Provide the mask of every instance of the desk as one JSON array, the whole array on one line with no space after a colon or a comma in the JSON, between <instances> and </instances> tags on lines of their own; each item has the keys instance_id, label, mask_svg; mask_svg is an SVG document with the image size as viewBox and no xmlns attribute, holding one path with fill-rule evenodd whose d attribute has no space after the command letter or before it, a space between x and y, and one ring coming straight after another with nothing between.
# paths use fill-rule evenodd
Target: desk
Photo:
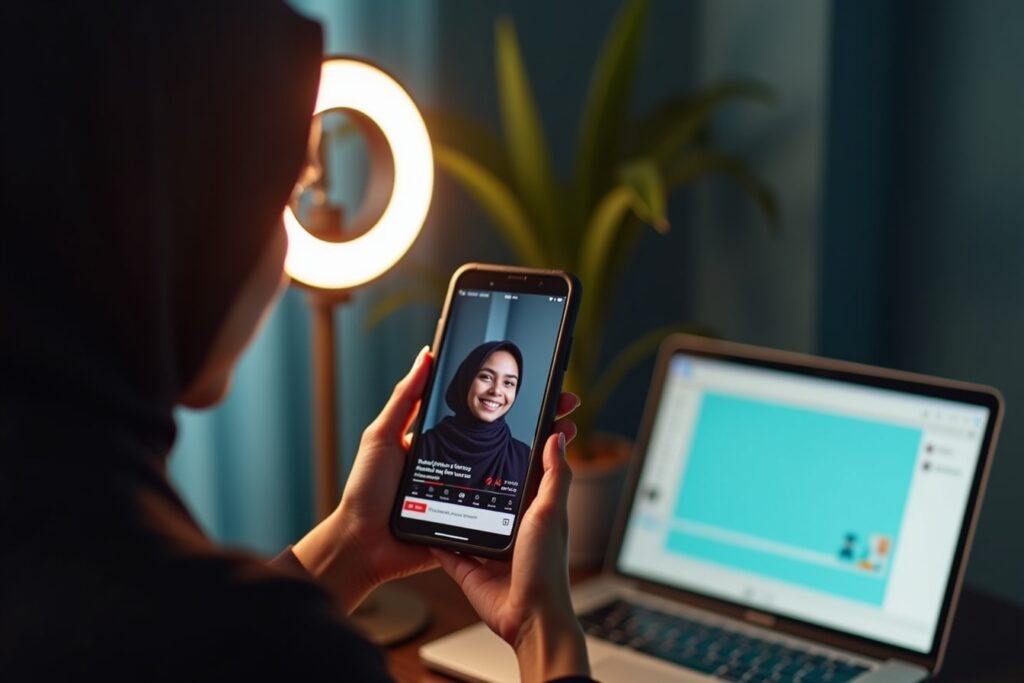
<instances>
[{"instance_id":1,"label":"desk","mask_svg":"<svg viewBox=\"0 0 1024 683\"><path fill-rule=\"evenodd\" d=\"M1024 679L1024 610L982 593L969 589L962 595L945 665L935 683L1021 683ZM442 571L436 570L402 580L404 585L414 588L430 605L434 621L418 638L388 649L388 666L394 679L402 682L449 681L447 677L428 671L419 661L418 650L421 645L476 622L477 617L460 591Z\"/></svg>"}]
</instances>

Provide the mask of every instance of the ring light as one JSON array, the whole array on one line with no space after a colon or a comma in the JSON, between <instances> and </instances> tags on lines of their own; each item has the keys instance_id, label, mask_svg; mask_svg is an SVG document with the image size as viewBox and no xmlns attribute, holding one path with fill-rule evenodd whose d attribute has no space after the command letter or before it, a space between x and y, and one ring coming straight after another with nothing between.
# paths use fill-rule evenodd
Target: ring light
<instances>
[{"instance_id":1,"label":"ring light","mask_svg":"<svg viewBox=\"0 0 1024 683\"><path fill-rule=\"evenodd\" d=\"M351 58L329 58L323 63L314 116L333 109L353 110L369 118L379 129L387 143L393 160L393 187L383 213L374 225L354 239L342 242L332 242L314 236L300 223L290 206L285 208L283 219L289 242L284 269L291 278L313 288L327 290L352 289L383 274L403 256L418 236L426 216L432 195L434 168L431 145L424 120L410 96L392 77L373 65ZM371 164L382 162L371 153Z\"/></svg>"}]
</instances>

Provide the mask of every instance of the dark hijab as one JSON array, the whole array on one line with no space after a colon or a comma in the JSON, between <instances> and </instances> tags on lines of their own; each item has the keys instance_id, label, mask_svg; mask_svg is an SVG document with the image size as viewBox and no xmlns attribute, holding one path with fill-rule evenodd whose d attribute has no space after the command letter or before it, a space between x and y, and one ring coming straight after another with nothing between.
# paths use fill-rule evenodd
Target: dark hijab
<instances>
[{"instance_id":1,"label":"dark hijab","mask_svg":"<svg viewBox=\"0 0 1024 683\"><path fill-rule=\"evenodd\" d=\"M499 351L506 351L515 358L519 371L519 382L516 389L517 398L522 387L523 359L520 349L511 341L492 341L480 345L471 351L459 366L446 390L445 401L455 415L444 417L435 427L424 434L420 454L420 458L472 466L472 471L465 485L475 488L495 488L494 480L509 480L523 483L529 458L529 446L513 437L504 415L491 422L479 420L469 409L468 396L473 381L490 356Z\"/></svg>"},{"instance_id":2,"label":"dark hijab","mask_svg":"<svg viewBox=\"0 0 1024 683\"><path fill-rule=\"evenodd\" d=\"M336 621L323 594L309 583L288 578L243 555L222 552L204 537L167 480L164 461L174 439L173 407L204 361L226 313L269 242L302 164L318 80L321 49L319 28L278 2L201 3L136 1L119 3L3 3L0 25L4 95L2 122L3 208L0 265L0 680L200 680L259 676L292 680L384 675L378 658Z\"/></svg>"},{"instance_id":3,"label":"dark hijab","mask_svg":"<svg viewBox=\"0 0 1024 683\"><path fill-rule=\"evenodd\" d=\"M241 3L234 8L183 3L128 2L104 12L91 2L36 9L37 3L5 3L3 21L5 107L3 115L4 232L0 260L2 283L0 366L4 407L38 415L74 415L128 426L162 455L173 437L171 409L200 366L228 308L268 242L300 168L317 84L320 43L318 28L275 2Z\"/></svg>"}]
</instances>

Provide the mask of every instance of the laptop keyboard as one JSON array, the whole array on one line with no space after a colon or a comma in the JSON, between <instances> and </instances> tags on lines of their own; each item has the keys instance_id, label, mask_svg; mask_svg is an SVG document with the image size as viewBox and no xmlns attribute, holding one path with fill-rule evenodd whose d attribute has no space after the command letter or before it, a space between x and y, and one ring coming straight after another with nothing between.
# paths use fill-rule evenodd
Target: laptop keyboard
<instances>
[{"instance_id":1,"label":"laptop keyboard","mask_svg":"<svg viewBox=\"0 0 1024 683\"><path fill-rule=\"evenodd\" d=\"M800 650L780 643L763 640L746 634L638 605L618 600L579 616L584 631L588 634L724 680L751 683L790 681L802 683L844 683L867 671L866 667L846 661Z\"/></svg>"}]
</instances>

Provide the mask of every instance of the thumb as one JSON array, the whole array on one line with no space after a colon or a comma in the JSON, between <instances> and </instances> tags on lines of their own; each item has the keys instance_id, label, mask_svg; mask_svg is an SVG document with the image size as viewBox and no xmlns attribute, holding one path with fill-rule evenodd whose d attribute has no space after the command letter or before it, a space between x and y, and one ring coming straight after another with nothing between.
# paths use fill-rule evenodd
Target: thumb
<instances>
[{"instance_id":1,"label":"thumb","mask_svg":"<svg viewBox=\"0 0 1024 683\"><path fill-rule=\"evenodd\" d=\"M405 377L397 383L389 400L371 427L381 435L394 436L400 439L411 423L425 387L429 373L432 359L427 346L424 346L417 355L412 367Z\"/></svg>"}]
</instances>

